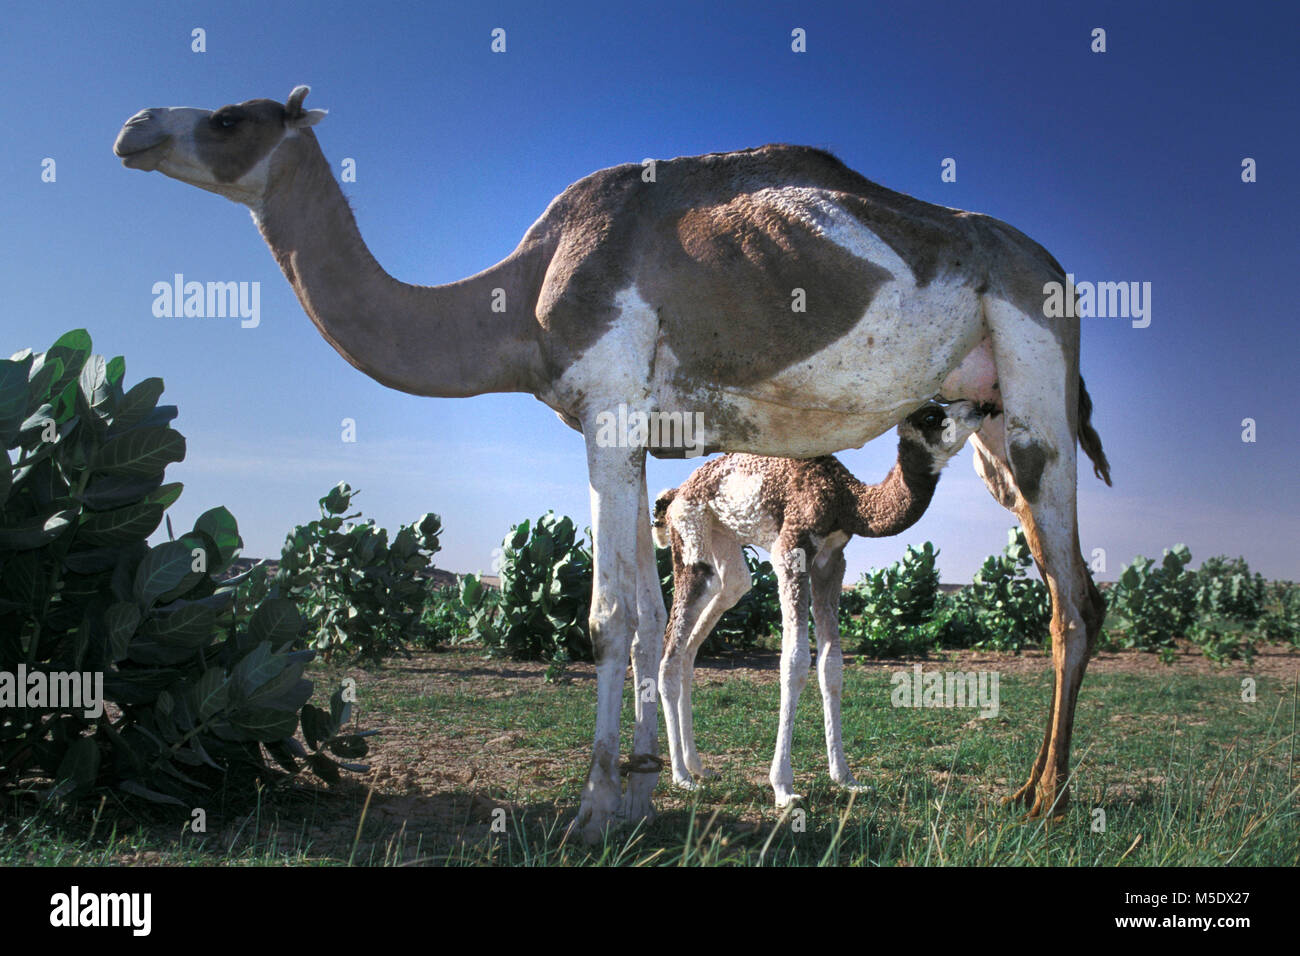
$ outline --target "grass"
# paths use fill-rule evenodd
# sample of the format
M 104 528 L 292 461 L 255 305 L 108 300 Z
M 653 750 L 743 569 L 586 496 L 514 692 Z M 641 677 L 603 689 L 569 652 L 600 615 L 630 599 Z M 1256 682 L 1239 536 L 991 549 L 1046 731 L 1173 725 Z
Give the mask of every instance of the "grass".
M 595 700 L 590 668 L 574 666 L 564 683 L 543 683 L 540 666 L 485 660 L 466 647 L 362 672 L 322 667 L 320 686 L 332 686 L 342 674 L 358 677 L 360 726 L 379 729 L 371 776 L 327 790 L 305 785 L 222 796 L 209 814 L 208 833 L 192 833 L 188 817 L 146 816 L 115 801 L 0 818 L 0 865 L 136 863 L 248 865 L 780 865 L 1294 865 L 1300 861 L 1299 774 L 1294 763 L 1297 685 L 1281 677 L 1258 677 L 1254 702 L 1242 701 L 1242 674 L 1090 672 L 1079 699 L 1072 755 L 1072 801 L 1061 822 L 1025 821 L 999 798 L 1020 784 L 1041 738 L 1051 675 L 1018 667 L 1000 671 L 1000 715 L 982 720 L 972 709 L 890 707 L 890 667 L 850 665 L 845 676 L 843 739 L 854 772 L 875 791 L 852 795 L 832 787 L 827 772 L 815 677 L 801 699 L 792 760 L 802 804 L 782 814 L 774 810 L 766 775 L 775 733 L 778 692 L 769 655 L 732 672 L 703 668 L 695 693 L 697 739 L 703 759 L 718 775 L 693 794 L 673 790 L 661 774 L 655 822 L 614 833 L 595 849 L 573 844 L 563 838 L 587 769 Z M 926 663 L 926 669 L 972 670 L 959 658 Z M 625 753 L 630 743 L 631 691 L 623 715 Z

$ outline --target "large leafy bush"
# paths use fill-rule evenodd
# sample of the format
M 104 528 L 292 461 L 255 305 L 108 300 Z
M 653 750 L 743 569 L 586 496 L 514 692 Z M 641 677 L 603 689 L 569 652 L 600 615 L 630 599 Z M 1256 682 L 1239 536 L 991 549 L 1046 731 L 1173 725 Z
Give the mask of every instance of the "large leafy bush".
M 1194 580 L 1196 609 L 1202 616 L 1228 618 L 1240 621 L 1255 621 L 1264 615 L 1268 591 L 1267 584 L 1260 573 L 1252 573 L 1244 558 L 1229 559 L 1225 556 L 1217 556 L 1205 560 L 1195 573 Z
M 909 546 L 900 562 L 866 573 L 854 588 L 841 600 L 841 634 L 844 641 L 853 643 L 860 652 L 875 657 L 891 657 L 924 653 L 939 639 L 939 623 L 933 620 L 938 594 L 939 578 L 935 563 L 938 551 L 927 541 L 920 547 Z
M 1192 554 L 1184 544 L 1164 551 L 1161 562 L 1140 556 L 1122 570 L 1119 580 L 1107 593 L 1109 609 L 1106 624 L 1106 646 L 1159 652 L 1168 661 L 1175 651 L 1175 639 L 1188 636 L 1196 617 L 1196 578 L 1186 568 Z
M 513 527 L 504 540 L 500 564 L 500 592 L 492 596 L 475 577 L 462 582 L 462 594 L 471 615 L 471 629 L 491 653 L 523 660 L 544 660 L 561 667 L 569 660 L 592 660 L 592 647 L 588 627 L 592 580 L 592 556 L 570 518 L 548 512 L 533 523 L 525 521 Z
M 125 389 L 125 361 L 92 354 L 90 335 L 80 330 L 65 334 L 44 354 L 25 351 L 0 364 L 0 595 L 0 690 L 60 683 L 60 674 L 87 674 L 101 679 L 106 709 L 32 697 L 0 700 L 0 787 L 40 776 L 53 780 L 49 797 L 79 796 L 107 788 L 157 801 L 192 804 L 228 770 L 239 765 L 268 773 L 265 752 L 294 772 L 303 758 L 322 776 L 337 776 L 338 765 L 318 750 L 310 754 L 293 738 L 313 685 L 301 675 L 312 653 L 291 650 L 303 624 L 294 603 L 271 594 L 246 616 L 235 614 L 236 582 L 220 580 L 242 544 L 235 520 L 223 507 L 206 511 L 182 537 L 151 547 L 146 542 L 182 491 L 180 483 L 164 483 L 166 466 L 185 458 L 185 438 L 170 425 L 178 410 L 157 404 L 164 382 L 151 377 Z M 315 721 L 314 743 L 360 756 L 366 747 L 356 734 L 340 744 L 342 720 Z
M 454 585 L 447 585 L 430 590 L 421 620 L 420 642 L 424 648 L 433 649 L 446 645 L 462 644 L 471 638 L 470 613 L 460 596 L 460 588 Z
M 1041 645 L 1048 637 L 1051 614 L 1050 593 L 1045 583 L 1026 574 L 1033 559 L 1022 529 L 1015 527 L 1008 532 L 1008 543 L 1002 554 L 987 557 L 970 585 L 962 590 L 949 604 L 951 611 L 944 642 L 951 646 L 969 644 L 986 649 L 1019 652 L 1024 646 Z
M 283 547 L 277 579 L 284 594 L 299 601 L 307 617 L 311 645 L 325 652 L 326 659 L 339 652 L 374 661 L 396 652 L 406 652 L 407 641 L 420 641 L 427 586 L 418 573 L 429 567 L 432 557 L 439 549 L 440 517 L 431 513 L 400 529 L 390 545 L 386 529 L 376 527 L 372 520 L 349 524 L 360 512 L 348 513 L 358 492 L 341 482 L 318 501 L 322 517 L 292 530 Z

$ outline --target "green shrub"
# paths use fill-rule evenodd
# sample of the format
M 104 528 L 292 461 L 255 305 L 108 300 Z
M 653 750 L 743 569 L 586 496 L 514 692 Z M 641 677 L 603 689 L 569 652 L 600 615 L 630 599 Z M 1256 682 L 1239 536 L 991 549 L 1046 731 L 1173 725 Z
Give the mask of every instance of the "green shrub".
M 185 438 L 170 425 L 177 408 L 157 405 L 164 383 L 153 377 L 124 389 L 125 360 L 91 354 L 91 337 L 80 329 L 63 335 L 45 354 L 26 351 L 0 363 L 0 526 L 0 787 L 37 777 L 50 778 L 47 798 L 79 797 L 108 789 L 155 801 L 191 806 L 229 770 L 241 766 L 270 775 L 265 752 L 296 773 L 300 757 L 320 775 L 337 777 L 338 765 L 320 752 L 309 754 L 293 736 L 313 688 L 302 672 L 313 653 L 292 651 L 303 624 L 294 603 L 272 594 L 236 615 L 236 582 L 219 579 L 242 545 L 235 520 L 225 508 L 209 509 L 182 537 L 151 547 L 146 543 L 183 487 L 164 481 L 166 466 L 185 457 Z M 24 690 L 50 684 L 56 674 L 88 674 L 101 681 L 106 710 L 15 695 L 20 671 L 28 675 Z M 341 721 L 316 721 L 316 746 L 340 742 Z M 354 757 L 365 753 L 365 742 L 356 735 L 341 747 Z
M 1264 613 L 1256 624 L 1262 639 L 1270 643 L 1279 643 L 1288 642 L 1300 648 L 1300 585 L 1289 581 L 1274 581 L 1268 586 Z
M 1192 556 L 1184 544 L 1164 551 L 1161 563 L 1157 565 L 1152 559 L 1139 556 L 1121 572 L 1120 579 L 1107 593 L 1109 609 L 1105 627 L 1104 645 L 1111 647 L 1158 651 L 1168 661 L 1175 649 L 1175 638 L 1188 636 L 1196 615 L 1196 577 L 1185 569 Z
M 1256 621 L 1264 614 L 1267 597 L 1267 584 L 1260 573 L 1252 574 L 1244 558 L 1228 559 L 1225 555 L 1206 559 L 1194 574 L 1195 602 L 1198 613 L 1209 618 L 1225 618 L 1238 621 Z
M 461 587 L 474 635 L 493 654 L 521 660 L 543 660 L 555 665 L 554 675 L 568 660 L 592 660 L 592 647 L 588 629 L 592 575 L 592 556 L 570 518 L 548 512 L 531 525 L 527 520 L 513 527 L 504 540 L 500 566 L 500 594 L 490 595 L 477 578 L 467 577 Z
M 462 601 L 459 586 L 448 585 L 430 590 L 421 621 L 421 645 L 428 649 L 463 643 L 471 637 L 470 612 Z
M 851 643 L 862 653 L 875 657 L 891 657 L 923 654 L 939 640 L 943 623 L 933 619 L 939 593 L 939 580 L 935 562 L 938 552 L 928 540 L 921 548 L 908 546 L 902 560 L 886 568 L 869 571 L 841 603 L 841 639 Z M 846 613 L 846 605 L 857 613 Z
M 1200 618 L 1193 623 L 1187 635 L 1208 659 L 1221 664 L 1238 658 L 1248 664 L 1252 663 L 1256 652 L 1255 641 L 1261 635 L 1248 623 L 1228 618 Z M 1173 655 L 1165 654 L 1166 661 L 1170 661 Z
M 343 482 L 319 500 L 320 518 L 292 530 L 283 547 L 277 581 L 285 595 L 299 601 L 308 621 L 310 645 L 325 652 L 326 660 L 339 651 L 366 660 L 378 660 L 395 652 L 406 653 L 406 642 L 421 640 L 421 618 L 427 594 L 427 584 L 417 573 L 427 569 L 439 547 L 440 517 L 428 513 L 411 525 L 402 527 L 389 545 L 387 532 L 370 521 L 348 524 L 361 513 L 347 514 L 357 493 Z
M 1048 635 L 1051 616 L 1050 592 L 1043 581 L 1026 576 L 1033 559 L 1022 529 L 1016 527 L 1009 530 L 1008 543 L 1002 554 L 987 557 L 971 583 L 953 599 L 941 639 L 953 647 L 956 641 L 975 639 L 968 645 L 991 650 L 1019 652 L 1023 647 L 1042 645 Z

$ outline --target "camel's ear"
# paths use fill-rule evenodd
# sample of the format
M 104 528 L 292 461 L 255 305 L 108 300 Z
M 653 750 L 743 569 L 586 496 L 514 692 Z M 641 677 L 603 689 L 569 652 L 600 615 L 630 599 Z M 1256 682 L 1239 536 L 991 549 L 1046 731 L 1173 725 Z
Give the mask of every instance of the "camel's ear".
M 326 117 L 328 111 L 320 109 L 313 109 L 301 113 L 295 117 L 286 118 L 286 126 L 293 128 L 300 128 L 310 126 L 314 126 Z
M 294 88 L 286 104 L 286 116 L 285 125 L 290 128 L 300 128 L 315 125 L 325 118 L 327 111 L 318 109 L 304 111 L 302 107 L 303 101 L 310 90 L 309 86 L 301 85 Z

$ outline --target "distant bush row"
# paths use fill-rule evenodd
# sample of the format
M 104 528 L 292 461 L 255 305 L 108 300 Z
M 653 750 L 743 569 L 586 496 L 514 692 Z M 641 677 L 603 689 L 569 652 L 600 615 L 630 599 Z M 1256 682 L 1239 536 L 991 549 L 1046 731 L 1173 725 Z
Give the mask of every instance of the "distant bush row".
M 841 598 L 840 629 L 846 645 L 874 657 L 921 655 L 934 648 L 976 648 L 1014 652 L 1048 643 L 1051 608 L 1047 585 L 1027 574 L 1033 560 L 1021 529 L 1012 528 L 1004 552 L 987 557 L 969 585 L 952 595 L 940 592 L 934 545 L 907 548 L 901 562 L 869 572 Z M 1251 659 L 1259 642 L 1300 642 L 1300 587 L 1291 582 L 1267 583 L 1240 558 L 1211 557 L 1196 571 L 1187 570 L 1191 552 L 1181 545 L 1166 551 L 1160 564 L 1141 556 L 1124 568 L 1117 583 L 1103 591 L 1110 607 L 1100 646 L 1105 649 L 1131 648 L 1158 653 L 1167 662 L 1173 659 L 1178 637 L 1192 641 L 1210 660 Z M 591 659 L 592 650 L 586 624 L 591 584 L 591 554 L 570 520 L 550 514 L 515 526 L 504 542 L 499 592 L 487 587 L 473 574 L 463 579 L 459 593 L 447 588 L 433 601 L 424 620 L 437 628 L 437 640 L 481 643 L 491 654 L 551 662 L 552 675 L 573 659 Z M 754 588 L 723 618 L 701 651 L 705 654 L 750 649 L 779 631 L 781 615 L 772 565 L 746 549 Z M 669 552 L 658 551 L 665 601 L 671 607 L 672 589 Z

